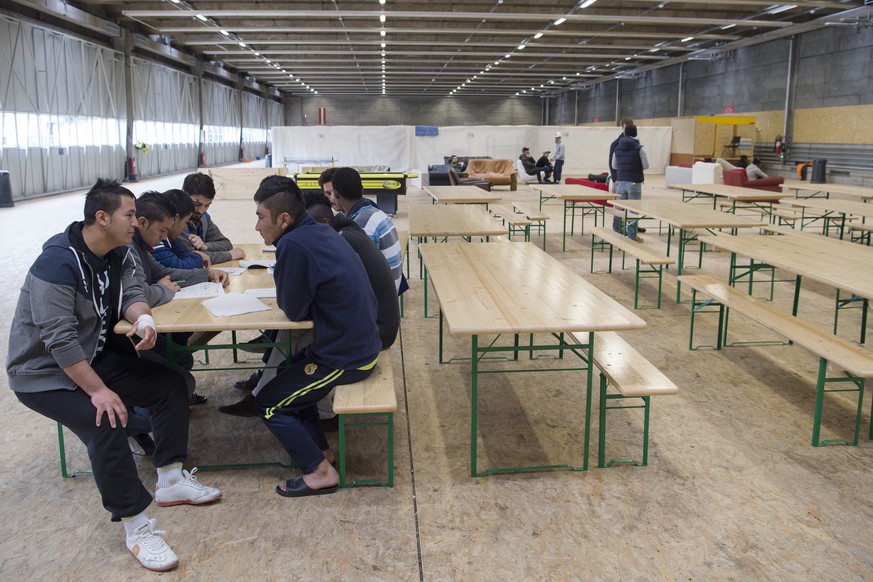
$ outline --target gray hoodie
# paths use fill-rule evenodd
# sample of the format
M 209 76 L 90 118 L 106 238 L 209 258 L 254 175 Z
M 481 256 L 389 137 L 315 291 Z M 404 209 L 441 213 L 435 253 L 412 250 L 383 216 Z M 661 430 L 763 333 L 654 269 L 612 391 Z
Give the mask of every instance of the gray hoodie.
M 40 392 L 61 389 L 75 390 L 76 386 L 62 369 L 84 360 L 90 363 L 96 355 L 101 342 L 111 343 L 119 340 L 111 329 L 131 304 L 146 301 L 143 290 L 134 277 L 135 261 L 128 247 L 115 248 L 106 255 L 109 265 L 108 291 L 102 295 L 108 302 L 109 323 L 107 332 L 97 303 L 100 294 L 94 291 L 100 282 L 89 260 L 98 260 L 85 244 L 81 234 L 81 222 L 70 225 L 65 232 L 54 236 L 44 244 L 43 251 L 30 268 L 21 291 L 12 322 L 7 360 L 7 372 L 11 389 L 18 392 Z M 130 341 L 121 336 L 121 340 L 129 344 L 131 353 L 135 353 Z

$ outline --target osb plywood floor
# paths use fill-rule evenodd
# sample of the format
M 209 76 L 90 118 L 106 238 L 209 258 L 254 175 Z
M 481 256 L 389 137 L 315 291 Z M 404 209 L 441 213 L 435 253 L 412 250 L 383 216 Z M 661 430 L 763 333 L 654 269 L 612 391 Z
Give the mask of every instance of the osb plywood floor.
M 871 502 L 873 443 L 866 438 L 871 400 L 866 396 L 860 446 L 815 448 L 809 445 L 817 358 L 797 346 L 739 347 L 719 351 L 688 351 L 689 307 L 675 304 L 673 274 L 666 275 L 663 308 L 639 310 L 649 328 L 622 335 L 680 386 L 680 395 L 653 399 L 649 466 L 469 478 L 469 366 L 463 363 L 440 365 L 436 360 L 438 322 L 422 317 L 422 281 L 412 278 L 400 340 L 393 348 L 400 407 L 396 416 L 396 485 L 394 489 L 360 488 L 303 500 L 281 499 L 272 489 L 291 472 L 278 468 L 198 473 L 202 480 L 223 490 L 226 498 L 211 507 L 149 508 L 182 561 L 174 577 L 193 580 L 272 579 L 461 580 L 465 579 L 858 580 L 873 578 L 873 508 Z M 126 553 L 121 525 L 110 523 L 89 476 L 60 479 L 54 425 L 20 405 L 9 390 L 0 390 L 0 579 L 143 579 L 151 576 Z M 580 462 L 583 393 L 580 374 L 492 375 L 481 386 L 480 463 L 485 466 Z M 229 385 L 248 372 L 198 373 L 199 392 L 209 395 L 209 403 L 191 411 L 190 465 L 282 459 L 281 451 L 259 421 L 218 415 L 216 407 L 240 397 Z M 1 211 L 0 329 L 8 330 L 21 281 L 44 239 L 81 216 L 81 194 L 23 203 Z M 590 238 L 577 236 L 560 252 L 560 206 L 550 204 L 549 252 L 623 304 L 632 305 L 633 273 L 588 274 Z M 219 199 L 211 209 L 217 223 L 235 242 L 259 242 L 252 202 Z M 377 431 L 357 430 L 350 435 L 350 470 L 360 473 L 384 472 L 384 437 Z M 612 457 L 639 454 L 642 413 L 628 410 L 610 418 L 608 454 Z M 800 315 L 829 327 L 834 290 L 805 282 Z M 827 398 L 824 435 L 849 436 L 855 400 L 838 393 Z M 733 339 L 767 338 L 767 331 L 736 315 L 730 320 Z M 724 253 L 707 253 L 702 271 L 725 279 L 728 259 Z M 416 190 L 402 200 L 396 225 L 406 227 L 408 204 L 429 204 L 427 195 Z M 136 192 L 180 186 L 181 175 L 132 185 Z M 84 449 L 68 434 L 71 467 L 88 467 Z M 857 338 L 858 313 L 842 316 L 841 336 Z M 453 337 L 446 346 L 452 354 L 466 355 L 467 340 Z M 150 488 L 156 479 L 148 460 L 140 460 L 141 477 Z M 778 285 L 776 304 L 790 306 L 791 288 Z M 535 201 L 534 192 L 522 186 L 506 198 Z M 644 197 L 676 196 L 647 183 Z M 655 299 L 652 281 L 643 283 L 643 300 Z M 667 243 L 652 224 L 644 237 Z M 712 321 L 700 325 L 699 333 L 715 334 Z M 3 354 L 10 339 L 4 331 L 0 343 Z

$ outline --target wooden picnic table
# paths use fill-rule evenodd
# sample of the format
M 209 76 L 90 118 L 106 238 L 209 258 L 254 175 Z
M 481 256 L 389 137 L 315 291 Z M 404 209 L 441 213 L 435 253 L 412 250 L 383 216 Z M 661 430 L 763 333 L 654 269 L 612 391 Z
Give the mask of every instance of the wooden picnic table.
M 669 187 L 682 191 L 682 202 L 689 201 L 703 195 L 712 197 L 713 209 L 716 209 L 718 198 L 724 198 L 732 203 L 732 213 L 736 212 L 737 207 L 755 208 L 765 211 L 769 215 L 772 211 L 772 204 L 787 196 L 786 194 L 744 187 L 721 184 L 674 184 Z
M 803 199 L 787 198 L 782 203 L 802 208 L 800 220 L 802 229 L 806 215 L 806 209 L 813 209 L 819 211 L 812 220 L 826 220 L 835 215 L 840 216 L 840 240 L 844 237 L 846 223 L 849 216 L 862 216 L 862 223 L 869 217 L 873 217 L 873 205 L 861 202 L 837 199 L 807 198 Z
M 859 268 L 859 266 L 873 264 L 873 248 L 823 236 L 794 233 L 789 229 L 767 228 L 779 234 L 732 236 L 726 234 L 700 237 L 701 242 L 732 252 L 729 275 L 731 285 L 747 276 L 751 294 L 755 272 L 771 267 L 783 269 L 796 275 L 792 314 L 797 316 L 802 278 L 806 278 L 837 289 L 834 329 L 836 333 L 839 310 L 857 301 L 863 302 L 861 341 L 865 340 L 866 316 L 869 300 L 873 298 L 873 269 Z M 742 265 L 737 263 L 737 254 L 751 260 L 750 264 Z M 853 296 L 846 301 L 840 298 L 840 290 L 849 291 Z
M 486 191 L 476 186 L 467 185 L 449 186 L 431 186 L 430 185 L 422 187 L 432 198 L 432 204 L 485 204 L 487 209 L 489 203 L 502 200 L 502 197 L 498 194 Z
M 566 250 L 567 226 L 568 214 L 570 218 L 570 235 L 574 235 L 576 208 L 580 209 L 583 223 L 579 233 L 584 234 L 584 219 L 586 215 L 593 214 L 596 228 L 598 215 L 602 216 L 602 221 L 605 225 L 605 207 L 602 201 L 610 201 L 617 198 L 616 194 L 611 193 L 579 184 L 539 184 L 531 186 L 539 191 L 541 210 L 543 201 L 556 198 L 563 201 L 563 229 L 562 252 Z
M 644 328 L 647 323 L 588 282 L 571 269 L 530 243 L 495 242 L 470 244 L 456 243 L 420 245 L 421 253 L 440 303 L 439 361 L 443 362 L 443 320 L 448 334 L 471 336 L 471 477 L 509 471 L 563 468 L 587 470 L 590 429 L 590 414 L 593 379 L 593 349 L 596 332 Z M 477 462 L 478 381 L 480 373 L 485 364 L 481 357 L 494 352 L 517 355 L 535 350 L 573 353 L 582 359 L 584 366 L 562 370 L 568 382 L 579 382 L 578 370 L 585 370 L 586 401 L 582 467 L 559 465 L 491 469 L 479 472 Z M 561 338 L 556 344 L 536 345 L 520 345 L 516 334 L 542 334 Z M 490 341 L 479 342 L 479 335 L 516 335 L 516 341 L 510 346 L 500 346 Z M 562 334 L 573 331 L 588 332 L 588 343 L 568 343 Z M 536 369 L 520 370 L 513 365 L 512 371 L 543 372 Z
M 815 184 L 810 182 L 798 181 L 785 181 L 782 185 L 783 190 L 790 193 L 793 189 L 795 198 L 801 198 L 801 192 L 806 193 L 806 198 L 816 198 L 820 197 L 829 198 L 831 194 L 841 194 L 859 198 L 864 201 L 873 198 L 873 187 L 842 184 Z
M 679 229 L 679 241 L 677 261 L 677 276 L 682 274 L 684 263 L 686 245 L 698 240 L 698 230 L 753 228 L 764 226 L 768 222 L 709 209 L 672 200 L 656 199 L 645 199 L 643 200 L 616 200 L 612 202 L 613 206 L 624 211 L 627 219 L 632 212 L 640 218 L 645 217 L 656 219 L 669 225 L 667 245 L 667 254 L 670 255 L 672 229 Z M 698 267 L 702 266 L 703 246 L 701 243 L 699 255 Z M 681 299 L 681 283 L 677 283 L 677 304 Z

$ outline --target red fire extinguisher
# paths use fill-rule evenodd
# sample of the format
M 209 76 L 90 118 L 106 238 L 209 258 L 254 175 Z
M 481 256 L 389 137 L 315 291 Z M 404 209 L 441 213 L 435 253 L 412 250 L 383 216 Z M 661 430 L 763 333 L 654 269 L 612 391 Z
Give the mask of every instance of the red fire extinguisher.
M 774 153 L 778 155 L 782 153 L 784 142 L 784 137 L 780 135 L 776 137 L 774 143 Z
M 128 157 L 128 174 L 127 178 L 129 182 L 134 182 L 138 181 L 138 176 L 137 161 L 136 157 Z
M 206 165 L 205 152 L 201 151 L 199 154 L 199 166 L 202 167 Z

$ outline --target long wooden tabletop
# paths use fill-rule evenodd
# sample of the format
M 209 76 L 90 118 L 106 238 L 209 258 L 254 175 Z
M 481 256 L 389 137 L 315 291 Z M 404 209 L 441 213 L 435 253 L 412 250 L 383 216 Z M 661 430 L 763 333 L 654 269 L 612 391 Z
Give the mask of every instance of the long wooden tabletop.
M 530 243 L 472 243 L 422 244 L 420 250 L 441 307 L 450 334 L 478 334 L 533 333 L 638 329 L 646 327 L 646 322 L 588 282 L 571 269 Z
M 844 184 L 815 184 L 810 182 L 794 181 L 787 181 L 781 185 L 784 191 L 789 191 L 793 190 L 797 196 L 802 191 L 815 193 L 838 194 L 843 194 L 856 197 L 863 199 L 869 199 L 873 198 L 873 187 L 869 187 Z
M 789 195 L 783 193 L 760 190 L 752 188 L 720 184 L 675 184 L 670 186 L 673 189 L 690 192 L 696 192 L 718 197 L 726 198 L 730 200 L 743 201 L 777 200 L 785 197 Z
M 507 230 L 500 222 L 496 220 L 483 207 L 476 205 L 441 205 L 415 204 L 408 207 L 409 219 L 409 235 L 415 237 L 448 236 L 495 236 L 506 234 Z
M 530 187 L 540 191 L 541 196 L 550 196 L 558 199 L 587 201 L 594 200 L 610 200 L 614 199 L 618 196 L 606 191 L 593 188 L 579 184 L 537 184 Z
M 873 248 L 832 239 L 821 235 L 813 236 L 801 234 L 753 235 L 736 236 L 721 234 L 717 236 L 700 236 L 701 242 L 771 265 L 836 288 L 846 290 L 863 297 L 873 300 L 873 269 L 860 267 L 873 264 Z
M 274 298 L 259 298 L 270 310 L 227 317 L 216 317 L 202 305 L 203 299 L 175 299 L 165 304 L 151 309 L 158 333 L 181 332 L 212 332 L 253 330 L 312 329 L 312 321 L 293 322 L 287 319 Z M 250 268 L 242 275 L 230 277 L 228 286 L 224 291 L 242 293 L 249 289 L 275 288 L 273 276 L 264 268 Z M 264 244 L 238 245 L 244 249 L 248 260 L 258 260 L 275 258 L 275 253 L 262 251 Z M 115 333 L 128 333 L 131 324 L 124 319 L 114 327 Z M 215 266 L 216 270 L 225 267 L 238 267 L 239 261 L 233 261 Z
M 793 206 L 817 209 L 828 212 L 834 212 L 842 214 L 869 217 L 873 217 L 873 204 L 861 202 L 829 198 L 830 199 L 814 198 L 790 198 L 783 201 Z
M 659 220 L 680 229 L 687 230 L 698 228 L 748 228 L 765 226 L 767 222 L 762 220 L 739 216 L 714 210 L 696 205 L 690 205 L 679 201 L 659 199 L 643 199 L 641 200 L 616 200 L 612 202 L 613 206 L 620 209 L 625 209 L 641 215 Z
M 422 187 L 433 199 L 436 203 L 449 204 L 485 204 L 502 200 L 502 197 L 498 194 L 486 191 L 476 186 L 467 185 L 451 186 L 428 186 Z

